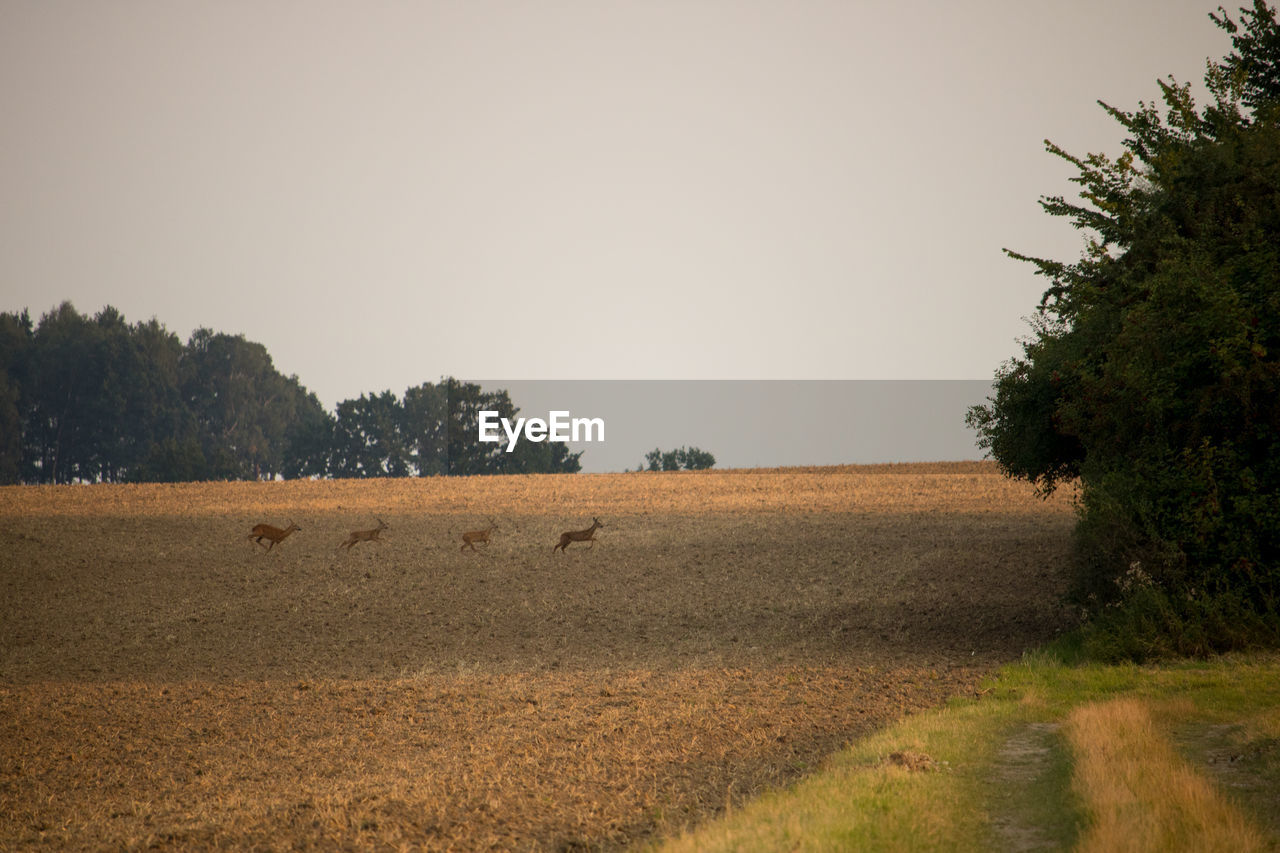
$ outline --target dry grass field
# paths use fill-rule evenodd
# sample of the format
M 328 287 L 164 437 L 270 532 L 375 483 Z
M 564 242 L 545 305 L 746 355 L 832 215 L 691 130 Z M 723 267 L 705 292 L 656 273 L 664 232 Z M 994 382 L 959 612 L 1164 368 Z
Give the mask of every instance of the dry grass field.
M 807 469 L 398 480 L 0 488 L 0 849 L 615 849 L 676 831 L 805 772 L 853 737 L 973 687 L 983 674 L 1050 636 L 1064 623 L 1057 601 L 1073 515 L 1066 497 L 1043 502 L 981 462 Z M 302 528 L 267 552 L 247 537 L 255 523 L 289 524 Z M 594 544 L 551 553 L 561 531 L 589 526 L 594 515 L 604 522 Z M 489 525 L 498 526 L 479 553 L 461 552 L 461 533 Z M 378 540 L 338 549 L 351 531 L 377 525 L 387 523 Z

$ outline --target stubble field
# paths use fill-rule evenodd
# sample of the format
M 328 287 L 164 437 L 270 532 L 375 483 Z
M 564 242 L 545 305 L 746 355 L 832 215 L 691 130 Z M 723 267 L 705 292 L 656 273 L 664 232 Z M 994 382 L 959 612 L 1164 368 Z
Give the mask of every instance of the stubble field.
M 0 848 L 614 849 L 668 835 L 818 766 L 823 756 L 876 727 L 974 688 L 984 674 L 1059 631 L 1066 619 L 1058 604 L 1073 517 L 1065 496 L 1044 503 L 982 462 L 808 469 L 395 480 L 0 488 Z M 268 552 L 246 538 L 254 523 L 288 524 L 302 528 Z M 561 531 L 589 526 L 594 515 L 604 522 L 594 544 L 551 553 Z M 498 528 L 481 553 L 460 552 L 461 534 L 494 520 Z M 337 550 L 349 531 L 377 525 L 387 523 L 380 540 Z

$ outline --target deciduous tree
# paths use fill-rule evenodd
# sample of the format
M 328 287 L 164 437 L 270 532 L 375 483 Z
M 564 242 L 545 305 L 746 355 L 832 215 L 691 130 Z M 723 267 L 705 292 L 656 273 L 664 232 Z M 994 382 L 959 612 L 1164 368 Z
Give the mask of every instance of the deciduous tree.
M 1045 197 L 1042 207 L 1090 235 L 1083 257 L 1069 263 L 1009 253 L 1032 264 L 1048 282 L 1023 353 L 998 371 L 993 398 L 968 414 L 981 443 L 1010 475 L 1027 479 L 1047 493 L 1064 481 L 1080 481 L 1080 593 L 1095 603 L 1115 599 L 1138 585 L 1160 589 L 1175 608 L 1216 596 L 1235 601 L 1253 613 L 1276 615 L 1280 594 L 1280 34 L 1274 10 L 1260 0 L 1233 19 L 1224 12 L 1213 19 L 1232 36 L 1233 52 L 1205 74 L 1212 102 L 1200 109 L 1185 84 L 1160 80 L 1160 100 L 1130 112 L 1102 105 L 1127 133 L 1120 156 L 1073 156 L 1049 142 L 1048 150 L 1076 166 L 1081 201 Z

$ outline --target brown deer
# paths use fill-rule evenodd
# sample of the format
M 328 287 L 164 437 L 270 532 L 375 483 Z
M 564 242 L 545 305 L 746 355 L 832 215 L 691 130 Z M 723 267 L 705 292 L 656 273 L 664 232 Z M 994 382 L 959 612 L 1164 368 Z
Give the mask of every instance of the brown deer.
M 268 552 L 277 544 L 281 542 L 293 532 L 301 529 L 291 519 L 288 527 L 283 529 L 267 524 L 256 524 L 247 538 L 255 540 L 259 545 L 263 545 L 263 539 L 270 540 L 270 544 L 264 546 Z
M 478 544 L 488 544 L 490 540 L 490 534 L 498 529 L 496 524 L 491 518 L 489 527 L 481 530 L 469 531 L 462 534 L 463 545 L 460 550 L 465 550 L 469 547 L 474 551 L 478 550 L 475 546 Z
M 365 530 L 359 530 L 351 532 L 345 541 L 339 544 L 338 549 L 346 547 L 348 550 L 360 541 L 366 541 L 375 542 L 380 541 L 378 537 L 381 531 L 390 527 L 378 517 L 378 526 L 374 528 Z
M 576 531 L 569 531 L 562 533 L 558 544 L 553 547 L 553 554 L 557 550 L 563 552 L 571 542 L 591 541 L 589 549 L 594 547 L 594 535 L 596 530 L 604 526 L 597 518 L 593 517 L 593 525 L 587 529 Z

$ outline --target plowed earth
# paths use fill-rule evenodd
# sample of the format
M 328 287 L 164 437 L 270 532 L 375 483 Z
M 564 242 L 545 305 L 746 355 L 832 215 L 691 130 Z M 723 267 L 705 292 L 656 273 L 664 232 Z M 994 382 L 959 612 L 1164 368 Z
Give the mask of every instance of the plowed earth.
M 982 675 L 1062 628 L 1063 566 L 1074 516 L 1067 498 L 1042 501 L 982 463 L 682 473 L 126 486 L 5 487 L 0 496 L 0 848 L 614 849 L 673 832 L 804 773 L 852 738 L 975 686 Z M 302 529 L 268 551 L 247 538 L 254 523 L 289 524 Z M 603 522 L 595 543 L 551 553 L 561 531 L 587 527 L 595 515 Z M 461 532 L 489 525 L 498 527 L 480 553 L 461 552 Z M 350 531 L 373 526 L 388 523 L 379 540 L 337 550 Z

